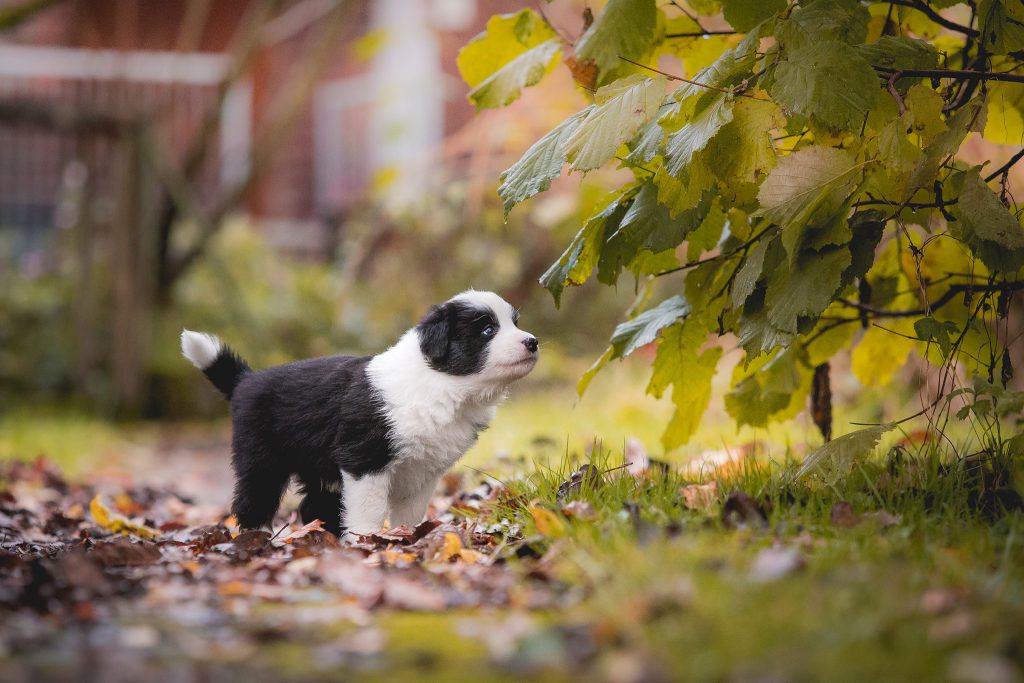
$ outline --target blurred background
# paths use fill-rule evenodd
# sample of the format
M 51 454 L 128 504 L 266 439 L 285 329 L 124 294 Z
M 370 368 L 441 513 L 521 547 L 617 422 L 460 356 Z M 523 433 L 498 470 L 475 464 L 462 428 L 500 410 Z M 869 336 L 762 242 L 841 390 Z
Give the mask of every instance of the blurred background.
M 519 9 L 520 2 L 493 0 L 169 0 L 155 3 L 142 0 L 30 2 L 0 1 L 0 362 L 0 402 L 72 403 L 117 417 L 160 417 L 222 412 L 177 353 L 177 332 L 183 325 L 217 332 L 258 365 L 335 352 L 375 352 L 412 324 L 428 305 L 470 286 L 495 289 L 522 307 L 532 329 L 576 355 L 599 351 L 622 307 L 609 304 L 615 293 L 587 292 L 557 318 L 549 297 L 534 283 L 578 224 L 577 180 L 505 223 L 494 190 L 498 176 L 535 138 L 582 104 L 582 97 L 552 103 L 561 86 L 529 93 L 520 106 L 475 116 L 455 69 L 456 53 L 494 13 Z
M 45 452 L 61 461 L 88 452 L 106 453 L 142 423 L 183 434 L 185 424 L 215 425 L 215 447 L 227 448 L 226 405 L 180 354 L 177 340 L 182 326 L 219 334 L 256 367 L 331 353 L 375 353 L 385 348 L 432 304 L 468 287 L 496 290 L 522 309 L 523 326 L 542 339 L 544 359 L 475 450 L 476 455 L 580 452 L 598 440 L 622 450 L 630 436 L 655 454 L 672 406 L 645 395 L 650 348 L 601 372 L 583 399 L 576 397 L 575 381 L 602 352 L 613 329 L 635 298 L 635 282 L 624 276 L 616 289 L 589 284 L 567 292 L 560 311 L 537 281 L 609 188 L 621 185 L 613 170 L 565 177 L 505 218 L 495 190 L 500 173 L 554 125 L 587 104 L 562 67 L 509 107 L 475 113 L 455 67 L 457 53 L 496 13 L 517 11 L 530 3 L 509 0 L 0 0 L 0 457 Z M 673 459 L 769 438 L 785 447 L 821 440 L 807 416 L 773 431 L 738 430 L 720 401 L 739 353 L 727 338 L 712 405 L 696 438 Z M 852 419 L 870 421 L 897 414 L 915 399 L 911 381 L 904 392 L 865 392 L 838 358 L 835 370 L 836 434 Z M 566 0 L 541 7 L 552 24 L 570 41 L 582 33 L 586 0 Z M 1013 153 L 975 137 L 963 150 L 979 161 Z M 676 57 L 667 56 L 666 70 L 684 72 Z
M 106 458 L 140 420 L 182 433 L 189 420 L 215 418 L 217 448 L 226 446 L 226 407 L 221 399 L 180 355 L 177 338 L 183 326 L 219 334 L 257 367 L 321 354 L 380 352 L 433 304 L 469 287 L 496 290 L 522 309 L 523 326 L 542 338 L 545 359 L 480 446 L 482 452 L 548 448 L 558 456 L 599 436 L 622 447 L 627 436 L 639 434 L 654 447 L 671 408 L 643 395 L 649 355 L 603 374 L 581 406 L 575 394 L 575 380 L 600 355 L 615 324 L 635 297 L 634 283 L 569 291 L 560 312 L 537 281 L 612 183 L 602 172 L 560 179 L 546 195 L 505 217 L 495 190 L 499 176 L 531 143 L 586 103 L 563 68 L 508 108 L 475 114 L 456 69 L 456 54 L 497 13 L 521 10 L 522 1 L 489 0 L 0 0 L 0 456 L 31 457 L 42 451 L 68 465 L 96 452 Z M 585 2 L 545 7 L 553 23 L 578 36 Z

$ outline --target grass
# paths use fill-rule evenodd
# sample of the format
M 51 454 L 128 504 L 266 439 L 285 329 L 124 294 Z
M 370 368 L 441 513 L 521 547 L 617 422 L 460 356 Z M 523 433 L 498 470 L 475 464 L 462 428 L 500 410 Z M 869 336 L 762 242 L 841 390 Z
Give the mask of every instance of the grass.
M 388 659 L 365 670 L 349 670 L 357 678 L 496 679 L 694 680 L 705 681 L 1020 680 L 1024 666 L 1024 512 L 1003 509 L 1024 479 L 1008 462 L 958 461 L 933 444 L 898 457 L 886 447 L 863 459 L 834 485 L 792 479 L 801 451 L 789 444 L 815 443 L 814 429 L 805 423 L 758 431 L 740 430 L 713 407 L 692 446 L 669 454 L 657 452 L 658 438 L 671 407 L 643 395 L 647 367 L 623 363 L 600 374 L 583 400 L 565 383 L 549 377 L 519 388 L 464 462 L 507 481 L 515 497 L 487 514 L 521 528 L 522 543 L 543 559 L 521 561 L 509 552 L 507 562 L 522 571 L 524 587 L 534 580 L 562 581 L 579 600 L 526 616 L 514 611 L 432 614 L 380 613 L 371 624 L 386 633 Z M 137 425 L 128 430 L 78 415 L 22 413 L 5 416 L 0 423 L 0 457 L 47 455 L 74 473 L 93 462 L 147 443 L 160 429 Z M 604 485 L 582 489 L 579 498 L 594 510 L 591 520 L 564 516 L 557 489 L 590 451 L 590 463 L 606 471 L 622 464 L 622 443 L 632 435 L 673 466 L 648 478 L 609 475 Z M 687 509 L 679 490 L 696 482 L 677 466 L 702 449 L 741 445 L 757 442 L 757 454 L 709 475 L 720 489 L 708 510 Z M 309 645 L 291 642 L 261 649 L 256 661 L 274 675 L 310 673 Z M 766 510 L 768 523 L 725 524 L 721 510 L 732 491 L 746 492 Z M 832 510 L 840 502 L 849 503 L 855 516 L 886 511 L 900 518 L 894 525 L 866 519 L 849 528 L 832 524 Z M 506 641 L 497 653 L 478 636 L 483 631 L 501 634 Z M 789 562 L 775 577 L 763 567 L 772 560 Z M 845 433 L 846 416 L 838 415 L 836 433 Z
M 641 481 L 625 476 L 581 493 L 597 514 L 593 521 L 562 520 L 556 531 L 538 523 L 528 507 L 501 507 L 493 514 L 521 526 L 555 578 L 589 589 L 590 597 L 559 620 L 584 625 L 602 641 L 599 656 L 589 666 L 608 669 L 624 658 L 680 680 L 953 680 L 981 667 L 1019 673 L 1024 670 L 1024 517 L 1020 511 L 1008 513 L 986 497 L 986 479 L 977 467 L 948 463 L 940 451 L 931 448 L 898 462 L 872 458 L 832 488 L 812 482 L 793 482 L 794 463 L 749 459 L 733 472 L 719 474 L 720 500 L 707 511 L 686 510 L 678 490 L 690 482 L 674 471 Z M 559 469 L 541 470 L 514 484 L 523 500 L 556 512 L 558 486 L 576 463 L 566 460 Z M 746 491 L 768 509 L 769 525 L 726 526 L 719 512 L 729 491 Z M 900 522 L 883 528 L 877 521 L 864 520 L 851 528 L 837 527 L 830 519 L 834 504 L 849 501 L 855 514 L 884 511 L 900 515 Z M 757 564 L 768 556 L 791 558 L 795 568 L 773 579 Z M 604 470 L 620 463 L 601 452 L 594 463 Z

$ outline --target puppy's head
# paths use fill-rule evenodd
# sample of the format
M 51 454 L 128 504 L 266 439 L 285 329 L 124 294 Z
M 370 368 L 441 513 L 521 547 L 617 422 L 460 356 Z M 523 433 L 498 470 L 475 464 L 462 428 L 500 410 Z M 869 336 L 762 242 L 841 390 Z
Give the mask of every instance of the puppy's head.
M 510 382 L 526 376 L 536 364 L 539 354 L 537 340 L 533 335 L 518 328 L 518 315 L 513 307 L 496 294 L 470 290 L 432 308 L 417 325 L 420 347 L 426 362 L 434 370 L 456 376 L 478 376 L 483 381 Z

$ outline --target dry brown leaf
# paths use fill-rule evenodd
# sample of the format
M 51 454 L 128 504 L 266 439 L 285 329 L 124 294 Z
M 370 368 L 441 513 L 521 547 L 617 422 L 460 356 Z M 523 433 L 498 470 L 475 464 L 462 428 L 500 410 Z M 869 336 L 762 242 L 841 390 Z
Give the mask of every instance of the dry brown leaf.
M 702 511 L 710 510 L 717 503 L 719 496 L 719 487 L 716 479 L 703 484 L 692 484 L 684 486 L 680 490 L 683 499 L 684 505 L 687 509 Z

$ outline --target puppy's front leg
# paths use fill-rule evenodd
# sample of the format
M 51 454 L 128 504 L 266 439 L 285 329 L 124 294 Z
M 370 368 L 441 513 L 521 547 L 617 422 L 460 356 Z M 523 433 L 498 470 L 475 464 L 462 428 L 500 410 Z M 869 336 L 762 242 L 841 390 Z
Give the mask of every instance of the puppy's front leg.
M 423 520 L 430 501 L 437 486 L 439 477 L 428 477 L 422 482 L 417 482 L 416 486 L 399 500 L 392 499 L 390 514 L 390 521 L 393 526 L 405 525 L 412 529 Z
M 346 472 L 342 473 L 344 482 L 343 489 L 344 523 L 348 534 L 366 535 L 380 530 L 387 516 L 391 474 L 385 471 L 371 474 L 365 474 L 358 478 Z

